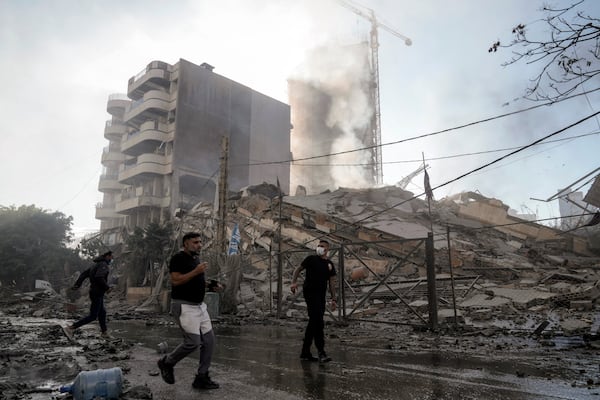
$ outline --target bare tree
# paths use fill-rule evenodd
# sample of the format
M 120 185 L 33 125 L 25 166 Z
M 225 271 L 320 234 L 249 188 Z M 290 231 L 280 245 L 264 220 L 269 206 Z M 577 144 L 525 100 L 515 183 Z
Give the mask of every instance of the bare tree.
M 593 80 L 600 72 L 600 19 L 596 18 L 581 10 L 585 0 L 581 0 L 564 8 L 554 8 L 546 5 L 541 9 L 547 14 L 543 20 L 548 26 L 549 30 L 544 30 L 544 38 L 534 39 L 535 33 L 529 32 L 527 25 L 519 24 L 512 29 L 512 41 L 505 45 L 498 41 L 492 44 L 488 51 L 495 52 L 500 48 L 511 48 L 514 57 L 501 65 L 506 66 L 522 62 L 529 64 L 540 63 L 542 67 L 541 71 L 531 80 L 531 84 L 526 90 L 525 98 L 533 100 L 556 101 L 572 93 L 579 88 L 586 90 L 597 89 L 600 85 Z M 593 83 L 594 87 L 585 87 L 586 82 Z

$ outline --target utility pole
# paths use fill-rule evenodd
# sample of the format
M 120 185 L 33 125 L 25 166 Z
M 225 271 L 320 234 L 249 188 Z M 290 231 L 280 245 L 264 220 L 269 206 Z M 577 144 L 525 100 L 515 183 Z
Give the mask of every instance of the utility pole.
M 278 242 L 278 261 L 277 266 L 278 270 L 277 293 L 277 318 L 281 318 L 281 306 L 283 295 L 283 267 L 282 244 L 282 200 L 283 196 L 278 177 L 277 180 L 277 185 L 279 193 L 278 199 L 279 201 L 279 223 L 277 232 Z
M 218 189 L 218 210 L 217 227 L 216 248 L 218 253 L 225 254 L 226 249 L 225 244 L 226 220 L 226 200 L 228 189 L 227 185 L 228 179 L 228 152 L 229 142 L 228 137 L 223 136 L 221 144 L 220 169 L 220 173 Z

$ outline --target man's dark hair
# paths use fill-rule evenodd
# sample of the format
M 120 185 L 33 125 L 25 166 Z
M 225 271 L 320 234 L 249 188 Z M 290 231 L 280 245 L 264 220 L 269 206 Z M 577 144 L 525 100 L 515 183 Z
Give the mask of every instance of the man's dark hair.
M 318 242 L 321 243 L 326 243 L 329 247 L 330 245 L 329 241 L 322 239 Z
M 182 245 L 184 245 L 187 240 L 197 238 L 201 236 L 200 233 L 195 232 L 191 232 L 185 234 L 182 239 Z
M 98 262 L 105 261 L 107 256 L 112 256 L 112 251 L 108 251 L 104 253 L 93 259 L 93 262 L 97 263 Z

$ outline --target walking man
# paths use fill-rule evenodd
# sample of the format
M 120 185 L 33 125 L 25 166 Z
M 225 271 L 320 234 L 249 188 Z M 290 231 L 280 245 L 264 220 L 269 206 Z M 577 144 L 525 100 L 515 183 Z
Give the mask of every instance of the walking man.
M 215 345 L 215 337 L 207 307 L 203 302 L 206 289 L 205 272 L 208 266 L 206 262 L 200 262 L 198 255 L 202 245 L 199 233 L 193 232 L 184 235 L 182 240 L 183 250 L 175 254 L 170 260 L 169 269 L 172 288 L 171 295 L 171 313 L 177 320 L 183 335 L 183 342 L 170 353 L 158 360 L 158 366 L 160 370 L 162 379 L 169 384 L 175 384 L 174 367 L 178 362 L 200 347 L 199 362 L 197 373 L 192 385 L 196 389 L 216 389 L 220 386 L 209 377 L 209 369 Z
M 322 363 L 332 361 L 327 355 L 324 348 L 324 321 L 323 317 L 326 309 L 326 294 L 328 284 L 331 297 L 331 307 L 334 311 L 336 307 L 335 281 L 336 271 L 332 261 L 328 259 L 329 242 L 325 240 L 320 240 L 316 250 L 317 255 L 310 255 L 302 261 L 301 265 L 296 268 L 293 273 L 291 287 L 292 294 L 296 292 L 298 286 L 297 279 L 302 270 L 306 270 L 303 286 L 303 294 L 306 302 L 309 319 L 305 332 L 302 349 L 300 356 L 301 360 L 306 361 L 318 361 Z M 313 341 L 318 352 L 318 358 L 314 357 L 311 352 L 311 348 Z
M 109 266 L 112 262 L 113 258 L 112 251 L 108 251 L 103 254 L 94 260 L 94 265 L 81 273 L 76 282 L 71 289 L 75 290 L 80 288 L 85 279 L 89 278 L 90 282 L 89 297 L 91 301 L 89 314 L 64 329 L 66 336 L 71 340 L 76 329 L 97 319 L 100 326 L 102 337 L 108 337 L 106 318 L 106 310 L 104 304 L 104 295 L 111 290 L 108 284 Z

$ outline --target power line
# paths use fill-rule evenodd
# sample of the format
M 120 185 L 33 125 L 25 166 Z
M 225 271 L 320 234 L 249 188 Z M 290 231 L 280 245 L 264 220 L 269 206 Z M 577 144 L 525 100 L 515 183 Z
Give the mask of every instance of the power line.
M 518 149 L 520 147 L 511 147 L 499 149 L 457 154 L 453 155 L 436 157 L 426 158 L 425 162 L 456 158 L 470 156 L 486 154 Z M 374 163 L 356 163 L 340 164 L 336 163 L 326 164 L 304 164 L 300 163 L 298 164 L 294 163 L 295 166 L 305 166 L 309 167 L 330 166 L 336 167 L 341 166 L 345 167 L 352 166 L 368 166 Z M 599 134 L 600 130 L 584 134 L 578 135 L 560 139 L 551 140 L 543 143 L 543 144 L 547 144 L 571 140 L 580 138 Z M 405 160 L 385 162 L 382 164 L 391 164 L 414 163 L 422 163 L 423 159 L 417 159 L 413 160 Z
M 445 182 L 432 188 L 432 190 L 438 189 L 463 178 L 471 174 L 503 160 L 515 154 L 533 146 L 549 138 L 580 124 L 589 119 L 597 116 L 600 112 L 599 111 L 543 137 L 527 145 L 523 146 L 512 152 L 465 173 L 455 178 Z M 426 194 L 424 191 L 423 193 L 411 197 L 395 204 L 373 213 L 363 218 L 356 221 L 344 224 L 344 228 L 355 225 L 368 220 L 374 217 L 413 200 Z M 305 240 L 304 242 L 299 244 L 301 246 L 328 236 L 334 234 L 343 229 L 343 228 L 338 228 L 313 238 Z M 507 226 L 505 225 L 497 225 L 495 226 L 489 226 L 482 228 L 470 228 L 473 229 L 487 229 L 496 227 Z M 512 225 L 517 224 L 527 224 L 535 222 L 533 221 L 523 221 L 519 222 L 511 223 Z M 566 217 L 560 217 L 548 218 L 550 219 L 569 218 L 574 216 L 568 216 Z M 258 261 L 265 261 L 270 255 Z M 540 222 L 548 219 L 540 219 L 538 221 Z
M 101 170 L 101 168 L 95 172 L 95 173 L 84 185 L 75 195 L 60 207 L 56 210 L 60 210 L 64 208 L 68 205 L 79 196 L 94 179 L 97 179 L 98 175 L 98 174 Z
M 515 154 L 533 146 L 551 137 L 563 132 L 588 120 L 600 114 L 600 110 L 571 124 L 539 139 L 527 145 L 523 146 L 516 150 L 494 160 L 481 166 L 471 170 L 459 176 L 434 187 L 433 186 L 432 191 L 448 185 L 485 168 L 501 161 Z M 365 217 L 355 222 L 356 223 L 365 221 L 375 216 L 413 200 L 426 194 L 425 192 L 410 198 Z
M 489 225 L 477 228 L 468 228 L 474 230 L 479 230 L 496 228 L 501 227 L 512 226 L 517 225 L 532 224 L 540 222 L 555 220 L 560 219 L 575 218 L 579 218 L 585 216 L 592 216 L 596 214 L 595 212 L 588 212 L 590 213 L 585 213 L 573 215 L 546 218 L 533 220 L 525 220 L 517 222 L 503 224 Z M 461 226 L 454 224 L 449 224 L 452 226 Z
M 557 103 L 598 91 L 600 91 L 600 87 L 590 91 L 574 95 L 555 101 L 551 101 L 526 108 L 503 114 L 468 123 L 449 128 L 420 135 L 396 141 L 349 150 L 319 155 L 287 160 L 252 163 L 241 165 L 234 165 L 230 167 L 241 167 L 267 165 L 290 163 L 300 161 L 305 161 L 315 159 L 352 153 L 362 151 L 371 150 L 377 147 L 389 146 L 425 138 L 461 129 L 483 123 L 488 122 L 510 116 L 529 111 L 546 106 L 550 106 Z

